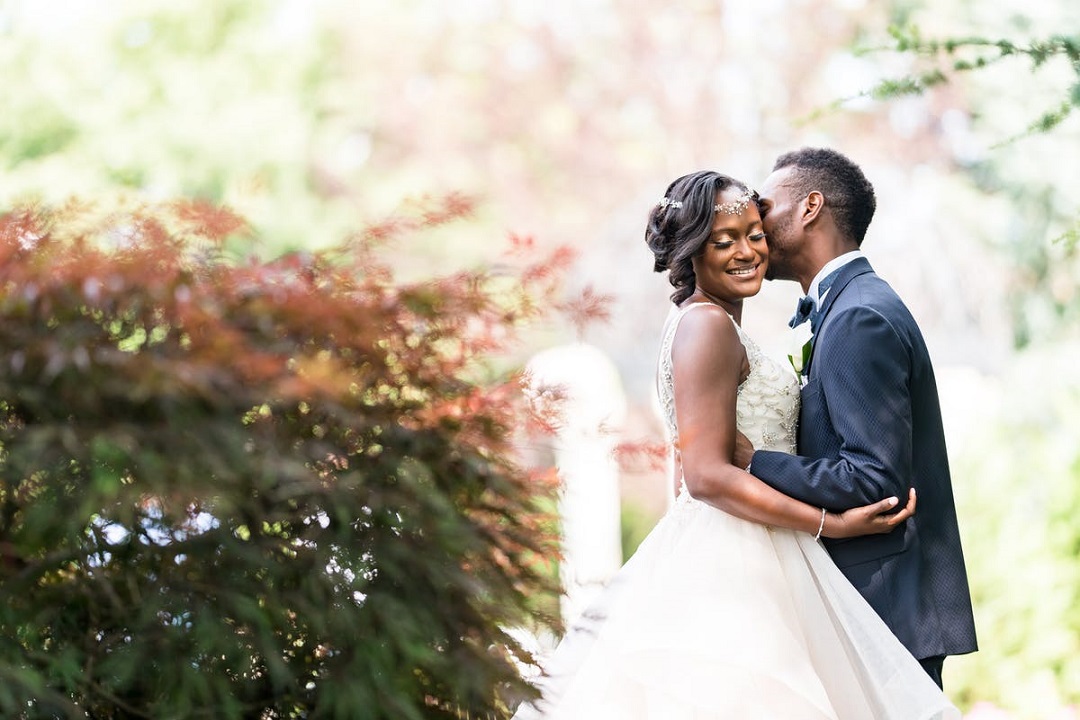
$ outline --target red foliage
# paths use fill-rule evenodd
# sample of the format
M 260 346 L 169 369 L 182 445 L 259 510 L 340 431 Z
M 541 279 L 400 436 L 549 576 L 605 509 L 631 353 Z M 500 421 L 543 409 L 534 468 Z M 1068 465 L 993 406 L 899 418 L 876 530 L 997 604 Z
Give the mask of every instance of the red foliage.
M 559 282 L 573 255 L 563 248 L 538 259 L 528 240 L 512 239 L 512 251 L 493 267 L 409 284 L 397 283 L 380 251 L 408 235 L 470 214 L 473 201 L 454 195 L 365 228 L 339 247 L 269 260 L 228 261 L 222 245 L 251 231 L 230 211 L 192 200 L 104 215 L 87 206 L 25 208 L 0 219 L 0 396 L 6 418 L 0 429 L 0 587 L 23 596 L 25 613 L 44 606 L 63 612 L 58 592 L 86 598 L 89 616 L 35 627 L 52 646 L 67 648 L 93 676 L 57 690 L 88 708 L 124 696 L 127 703 L 164 702 L 194 667 L 220 679 L 222 696 L 259 692 L 263 685 L 231 666 L 239 658 L 293 668 L 262 707 L 317 707 L 321 696 L 304 689 L 309 676 L 324 694 L 337 678 L 396 677 L 370 686 L 373 698 L 394 690 L 417 697 L 494 709 L 496 685 L 516 682 L 516 665 L 486 648 L 513 645 L 500 628 L 523 619 L 535 593 L 554 592 L 549 564 L 556 554 L 551 511 L 557 476 L 530 472 L 516 464 L 516 431 L 527 422 L 517 377 L 478 382 L 492 373 L 491 359 L 512 349 L 520 328 L 562 307 L 580 319 L 603 314 L 603 301 L 588 289 L 580 302 L 563 303 Z M 153 663 L 181 647 L 168 645 L 176 600 L 199 607 L 203 642 L 221 643 L 183 670 Z M 149 690 L 135 692 L 123 677 L 106 673 L 112 650 L 84 641 L 92 633 L 137 637 L 129 649 Z M 395 655 L 361 653 L 365 632 L 381 632 L 406 660 L 380 666 Z M 196 519 L 207 512 L 221 525 L 214 543 L 193 536 Z M 102 523 L 147 540 L 109 546 Z M 299 601 L 292 581 L 266 579 L 274 572 L 305 578 Z M 255 595 L 265 617 L 253 626 L 246 591 Z M 349 581 L 327 567 L 358 568 Z M 333 621 L 306 616 L 323 604 Z M 435 610 L 416 603 L 435 594 L 441 598 Z M 163 706 L 140 705 L 152 717 Z
M 598 294 L 592 286 L 586 286 L 577 297 L 571 298 L 561 303 L 558 309 L 564 313 L 579 335 L 583 333 L 585 327 L 592 323 L 609 320 L 611 315 L 610 306 L 613 301 L 612 295 Z
M 628 441 L 617 444 L 615 451 L 615 456 L 621 467 L 628 469 L 643 469 L 653 471 L 663 470 L 666 466 L 670 449 L 667 443 L 654 441 L 640 441 L 632 442 Z
M 169 205 L 176 218 L 187 228 L 180 229 L 182 234 L 188 233 L 214 241 L 219 241 L 231 235 L 250 229 L 246 220 L 226 208 L 219 207 L 202 200 L 176 200 Z

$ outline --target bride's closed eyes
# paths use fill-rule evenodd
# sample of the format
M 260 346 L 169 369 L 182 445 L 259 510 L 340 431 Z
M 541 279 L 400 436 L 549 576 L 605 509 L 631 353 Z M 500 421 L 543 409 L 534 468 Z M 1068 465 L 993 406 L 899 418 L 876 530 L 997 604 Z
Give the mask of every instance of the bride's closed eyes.
M 734 244 L 735 240 L 725 239 L 721 240 L 719 239 L 711 241 L 714 248 L 721 249 L 725 249 L 730 247 Z M 759 242 L 766 239 L 766 235 L 763 231 L 746 236 L 752 242 Z

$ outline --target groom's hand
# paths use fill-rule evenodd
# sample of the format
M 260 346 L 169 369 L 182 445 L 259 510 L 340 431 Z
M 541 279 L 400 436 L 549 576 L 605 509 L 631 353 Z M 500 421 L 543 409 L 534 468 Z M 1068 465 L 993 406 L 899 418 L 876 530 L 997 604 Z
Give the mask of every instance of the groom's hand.
M 735 438 L 735 444 L 733 454 L 733 466 L 740 468 L 747 468 L 750 466 L 755 449 L 752 443 L 742 432 L 736 431 Z

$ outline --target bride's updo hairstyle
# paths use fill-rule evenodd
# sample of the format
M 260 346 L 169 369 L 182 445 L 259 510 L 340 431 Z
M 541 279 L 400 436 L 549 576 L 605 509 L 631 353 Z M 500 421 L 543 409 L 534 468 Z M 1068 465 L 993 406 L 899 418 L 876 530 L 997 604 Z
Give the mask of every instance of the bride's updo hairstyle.
M 669 185 L 663 199 L 650 212 L 645 237 L 646 242 L 654 257 L 654 272 L 668 271 L 669 282 L 675 289 L 671 296 L 672 303 L 679 305 L 695 291 L 696 280 L 691 261 L 704 247 L 711 234 L 718 194 L 731 188 L 747 192 L 747 186 L 731 177 L 712 171 L 700 171 L 679 177 Z

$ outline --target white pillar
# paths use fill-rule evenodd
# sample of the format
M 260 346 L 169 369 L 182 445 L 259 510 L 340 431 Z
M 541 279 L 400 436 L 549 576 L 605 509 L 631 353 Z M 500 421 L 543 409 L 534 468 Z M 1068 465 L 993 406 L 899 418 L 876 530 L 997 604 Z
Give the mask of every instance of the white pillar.
M 562 606 L 563 619 L 569 622 L 584 610 L 595 594 L 604 587 L 622 563 L 618 469 L 614 453 L 627 410 L 625 396 L 617 369 L 603 352 L 590 345 L 579 343 L 546 350 L 533 357 L 528 364 L 532 397 L 557 397 L 556 411 L 560 420 L 554 442 L 555 458 L 563 486 L 559 509 L 562 520 L 564 560 L 561 565 L 561 576 L 565 591 Z

